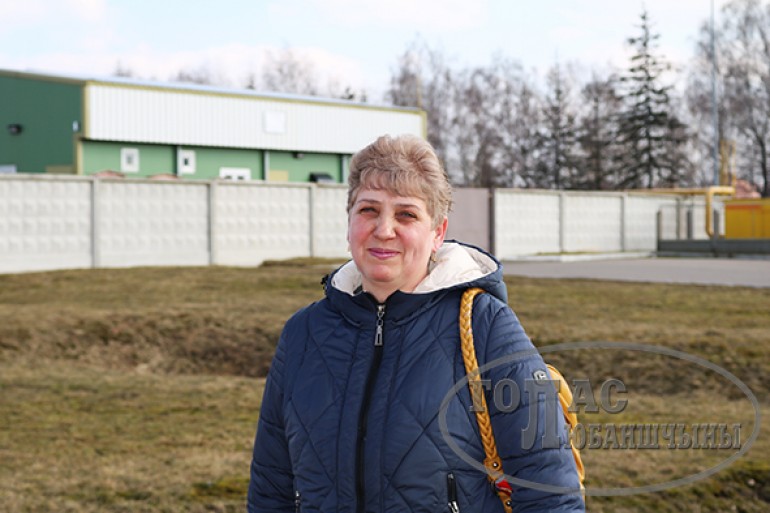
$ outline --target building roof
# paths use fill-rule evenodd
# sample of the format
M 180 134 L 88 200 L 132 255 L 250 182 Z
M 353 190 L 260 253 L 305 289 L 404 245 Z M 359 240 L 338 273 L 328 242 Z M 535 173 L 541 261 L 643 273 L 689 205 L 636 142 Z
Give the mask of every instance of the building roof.
M 166 82 L 125 77 L 58 73 L 33 70 L 24 70 L 0 69 L 0 76 L 7 76 L 54 82 L 63 82 L 84 85 L 91 83 L 186 92 L 208 93 L 214 95 L 229 95 L 273 100 L 334 105 L 361 108 L 383 109 L 416 112 L 420 112 L 419 108 L 357 102 L 352 100 L 286 93 L 258 91 L 242 88 L 206 85 L 178 82 Z

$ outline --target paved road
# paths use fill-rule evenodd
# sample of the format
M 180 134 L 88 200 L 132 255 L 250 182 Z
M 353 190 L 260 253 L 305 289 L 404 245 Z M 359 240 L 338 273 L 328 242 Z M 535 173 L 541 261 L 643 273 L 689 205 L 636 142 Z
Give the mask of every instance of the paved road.
M 733 286 L 770 287 L 770 260 L 698 258 L 641 258 L 634 259 L 598 260 L 574 262 L 518 262 L 514 261 L 504 262 L 504 273 L 510 275 L 550 278 L 581 278 L 643 282 L 657 282 L 703 284 Z

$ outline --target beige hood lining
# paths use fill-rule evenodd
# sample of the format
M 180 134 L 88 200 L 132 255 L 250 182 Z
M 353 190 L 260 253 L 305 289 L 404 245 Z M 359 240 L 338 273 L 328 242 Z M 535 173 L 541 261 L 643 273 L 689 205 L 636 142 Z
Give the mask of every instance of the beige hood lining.
M 430 272 L 426 277 L 415 289 L 412 293 L 429 293 L 476 280 L 492 273 L 497 270 L 497 263 L 491 257 L 476 249 L 451 242 L 443 243 L 436 255 L 437 262 L 433 264 Z M 351 295 L 362 285 L 361 275 L 354 261 L 349 261 L 333 277 L 332 286 Z

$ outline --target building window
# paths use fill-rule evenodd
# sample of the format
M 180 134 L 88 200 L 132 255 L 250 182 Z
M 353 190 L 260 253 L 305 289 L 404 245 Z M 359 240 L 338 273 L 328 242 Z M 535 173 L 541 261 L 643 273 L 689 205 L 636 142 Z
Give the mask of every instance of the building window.
M 120 156 L 121 156 L 121 172 L 139 172 L 140 166 L 139 153 L 139 149 L 135 148 L 122 148 Z
M 179 149 L 177 157 L 177 165 L 178 175 L 186 175 L 195 174 L 196 170 L 196 158 L 195 151 L 191 150 L 183 150 Z
M 268 111 L 264 113 L 264 123 L 263 127 L 265 132 L 271 134 L 284 134 L 286 131 L 286 114 L 281 111 Z
M 221 167 L 219 174 L 220 178 L 228 180 L 240 181 L 251 180 L 251 170 L 248 168 L 243 168 Z

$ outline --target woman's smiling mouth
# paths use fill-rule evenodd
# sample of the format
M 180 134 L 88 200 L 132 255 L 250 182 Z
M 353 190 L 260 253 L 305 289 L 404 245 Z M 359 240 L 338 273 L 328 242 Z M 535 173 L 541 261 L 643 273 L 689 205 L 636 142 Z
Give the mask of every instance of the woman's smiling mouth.
M 367 251 L 373 256 L 380 259 L 385 259 L 393 257 L 399 254 L 399 252 L 394 250 L 390 250 L 381 248 L 371 248 Z

